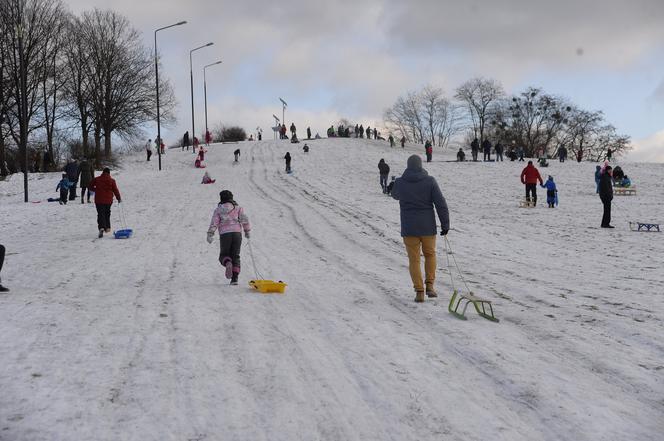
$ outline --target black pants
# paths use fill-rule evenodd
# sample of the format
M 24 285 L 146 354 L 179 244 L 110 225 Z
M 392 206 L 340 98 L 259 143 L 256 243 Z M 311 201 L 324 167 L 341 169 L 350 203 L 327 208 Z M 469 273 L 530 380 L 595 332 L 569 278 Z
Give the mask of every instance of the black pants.
M 385 193 L 387 192 L 387 186 L 388 174 L 380 174 L 380 184 L 384 194 Z
M 501 152 L 496 152 L 496 162 L 501 161 L 503 161 L 503 153 Z
M 236 232 L 222 234 L 220 237 L 220 250 L 219 261 L 224 266 L 226 259 L 230 259 L 232 263 L 234 273 L 240 273 L 241 262 L 240 259 L 240 255 L 242 240 L 242 233 Z
M 87 201 L 90 202 L 90 192 L 89 188 L 85 187 L 81 187 L 81 203 L 83 203 L 86 192 L 87 189 Z
M 150 161 L 150 159 L 152 155 L 152 151 L 150 150 L 148 150 L 147 153 L 147 161 Z
M 483 160 L 486 161 L 490 161 L 490 152 L 484 152 L 484 155 Z
M 67 204 L 68 196 L 68 189 L 63 189 L 61 188 L 60 192 L 60 196 L 59 203 L 62 204 Z
M 472 154 L 473 161 L 477 161 L 478 155 L 478 151 L 476 150 L 472 150 L 471 154 Z
M 287 161 L 286 164 L 286 171 L 288 174 L 291 170 L 291 165 L 290 161 Z
M 602 200 L 603 206 L 603 214 L 601 226 L 606 227 L 610 225 L 611 219 L 611 200 Z
M 427 162 L 431 162 L 432 158 L 432 154 L 430 153 L 426 153 Z
M 0 271 L 1 271 L 3 266 L 5 254 L 5 247 L 2 245 L 0 245 Z
M 110 229 L 111 227 L 110 223 L 111 209 L 111 204 L 96 204 L 98 229 Z
M 69 189 L 69 200 L 75 200 L 77 197 L 76 190 L 76 186 L 77 182 L 73 182 L 71 187 Z
M 535 205 L 536 205 L 537 199 L 537 193 L 536 191 L 537 185 L 536 183 L 534 184 L 526 184 L 526 198 L 527 200 L 533 200 L 534 204 Z M 531 193 L 532 195 L 532 199 L 531 198 Z

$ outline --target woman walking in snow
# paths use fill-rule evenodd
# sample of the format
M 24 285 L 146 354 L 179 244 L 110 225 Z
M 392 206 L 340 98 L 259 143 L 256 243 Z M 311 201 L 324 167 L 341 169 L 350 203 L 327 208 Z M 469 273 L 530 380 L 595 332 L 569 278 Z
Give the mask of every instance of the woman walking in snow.
M 214 234 L 217 230 L 220 235 L 220 251 L 219 260 L 221 265 L 225 267 L 225 277 L 231 279 L 231 285 L 237 285 L 241 266 L 240 255 L 242 240 L 242 231 L 244 231 L 245 238 L 249 239 L 251 229 L 248 218 L 245 214 L 243 208 L 238 205 L 233 198 L 233 194 L 228 190 L 223 190 L 220 194 L 220 201 L 213 213 L 212 218 L 207 234 L 207 239 L 208 243 L 212 243 L 214 239 Z

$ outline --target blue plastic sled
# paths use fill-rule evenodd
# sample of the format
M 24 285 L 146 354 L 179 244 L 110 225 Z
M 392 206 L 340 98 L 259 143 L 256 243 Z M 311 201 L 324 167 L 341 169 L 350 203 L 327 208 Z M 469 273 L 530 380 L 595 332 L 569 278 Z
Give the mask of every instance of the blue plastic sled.
M 115 239 L 127 239 L 131 237 L 133 233 L 133 229 L 122 229 L 114 232 L 114 235 Z

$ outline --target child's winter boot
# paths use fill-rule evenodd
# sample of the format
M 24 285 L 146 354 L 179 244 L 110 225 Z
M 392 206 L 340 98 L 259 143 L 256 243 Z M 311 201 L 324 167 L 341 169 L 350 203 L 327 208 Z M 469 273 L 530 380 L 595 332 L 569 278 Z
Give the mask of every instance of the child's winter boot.
M 225 276 L 227 279 L 231 279 L 233 274 L 232 269 L 232 263 L 231 258 L 227 257 L 223 259 L 222 264 L 225 268 Z
M 233 272 L 232 275 L 230 284 L 233 285 L 238 285 L 238 278 L 239 274 L 237 272 Z

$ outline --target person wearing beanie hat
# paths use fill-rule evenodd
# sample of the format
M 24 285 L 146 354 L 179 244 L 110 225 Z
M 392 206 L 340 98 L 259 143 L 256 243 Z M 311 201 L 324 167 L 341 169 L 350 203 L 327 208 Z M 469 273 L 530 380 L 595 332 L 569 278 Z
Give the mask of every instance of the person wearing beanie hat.
M 207 239 L 208 243 L 212 243 L 214 239 L 214 233 L 218 230 L 220 237 L 220 248 L 219 261 L 225 269 L 226 278 L 231 279 L 231 285 L 237 285 L 241 266 L 240 255 L 242 240 L 242 231 L 244 231 L 245 238 L 249 240 L 251 227 L 248 218 L 241 207 L 234 201 L 234 197 L 231 191 L 227 190 L 220 191 L 220 201 L 213 213 L 212 218 L 207 234 Z
M 604 169 L 603 173 L 601 173 L 599 184 L 599 196 L 603 205 L 603 215 L 601 225 L 602 228 L 615 228 L 610 225 L 611 217 L 611 202 L 613 198 L 612 171 L 612 167 L 607 165 Z
M 417 155 L 411 155 L 407 161 L 407 168 L 401 177 L 395 180 L 391 192 L 392 197 L 400 202 L 401 233 L 409 259 L 409 271 L 416 294 L 415 302 L 424 302 L 425 287 L 428 298 L 438 297 L 434 288 L 436 265 L 436 212 L 441 225 L 441 235 L 445 236 L 449 230 L 449 213 L 447 205 L 436 180 L 425 171 L 422 166 L 422 159 Z M 425 264 L 425 278 L 423 284 L 420 262 L 420 254 L 424 254 Z

